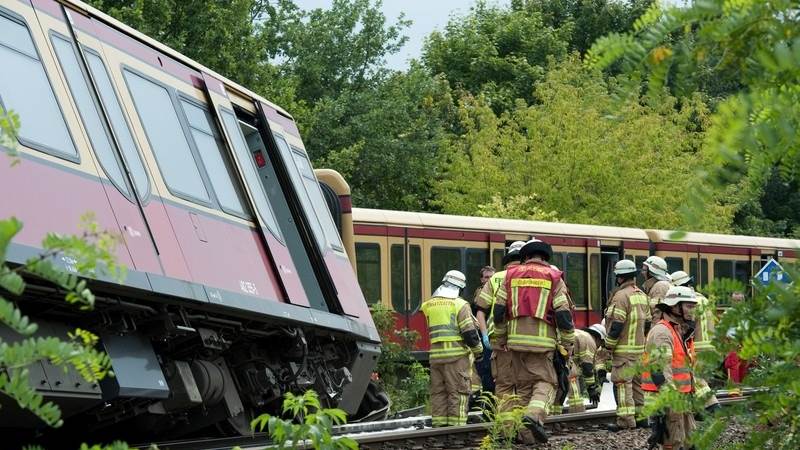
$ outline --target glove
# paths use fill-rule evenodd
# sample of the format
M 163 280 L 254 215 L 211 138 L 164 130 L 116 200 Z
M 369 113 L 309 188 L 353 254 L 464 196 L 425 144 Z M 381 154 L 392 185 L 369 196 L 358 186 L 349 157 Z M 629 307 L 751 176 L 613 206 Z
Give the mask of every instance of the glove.
M 600 384 L 602 384 L 608 382 L 607 377 L 607 371 L 604 369 L 599 369 L 597 372 L 597 376 Z
M 484 348 L 490 351 L 492 350 L 492 347 L 489 340 L 488 335 L 484 334 L 482 336 L 482 343 Z
M 587 389 L 590 401 L 591 402 L 595 404 L 598 404 L 600 400 L 600 391 L 599 387 L 595 384 L 594 384 L 587 386 Z

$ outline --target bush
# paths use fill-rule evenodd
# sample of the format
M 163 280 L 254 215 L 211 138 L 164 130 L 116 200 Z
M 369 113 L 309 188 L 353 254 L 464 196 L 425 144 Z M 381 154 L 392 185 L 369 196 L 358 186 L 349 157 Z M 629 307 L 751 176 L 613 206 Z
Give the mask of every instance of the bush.
M 395 412 L 422 405 L 427 405 L 428 399 L 430 378 L 428 369 L 415 360 L 411 352 L 419 338 L 419 332 L 405 328 L 395 331 L 395 316 L 393 311 L 378 303 L 371 307 L 372 316 L 380 335 L 384 337 L 381 346 L 382 351 L 376 369 L 379 384 L 389 396 L 392 402 L 391 411 Z

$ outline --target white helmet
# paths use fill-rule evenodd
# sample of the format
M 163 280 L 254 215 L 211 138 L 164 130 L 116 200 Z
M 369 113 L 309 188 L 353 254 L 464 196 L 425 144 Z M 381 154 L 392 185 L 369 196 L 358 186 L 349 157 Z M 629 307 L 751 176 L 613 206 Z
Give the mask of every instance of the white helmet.
M 514 241 L 508 246 L 507 250 L 507 254 L 512 254 L 519 253 L 519 252 L 525 244 L 527 242 L 523 241 Z
M 618 261 L 615 265 L 614 270 L 614 275 L 620 275 L 624 274 L 633 273 L 637 271 L 635 263 L 632 261 L 627 259 L 623 259 Z
M 647 268 L 652 275 L 659 280 L 666 281 L 670 281 L 670 277 L 667 271 L 667 265 L 666 261 L 662 258 L 658 256 L 650 256 L 644 261 L 643 266 Z
M 607 334 L 604 326 L 599 323 L 596 323 L 587 328 L 587 331 L 592 331 L 598 334 L 602 341 L 605 341 Z
M 659 304 L 663 304 L 669 306 L 674 306 L 681 302 L 697 303 L 697 299 L 695 293 L 691 288 L 684 286 L 674 286 L 669 289 L 664 297 Z
M 466 279 L 465 275 L 461 272 L 457 270 L 449 270 L 445 275 L 442 280 L 443 283 L 449 283 L 461 289 L 466 288 Z
M 681 286 L 685 285 L 691 281 L 692 277 L 684 271 L 676 271 L 670 275 L 672 279 L 672 284 L 675 286 Z

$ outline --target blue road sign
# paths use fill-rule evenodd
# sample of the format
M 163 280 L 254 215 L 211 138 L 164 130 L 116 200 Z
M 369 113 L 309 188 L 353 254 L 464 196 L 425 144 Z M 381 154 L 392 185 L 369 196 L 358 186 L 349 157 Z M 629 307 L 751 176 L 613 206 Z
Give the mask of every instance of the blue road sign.
M 780 264 L 774 259 L 770 259 L 757 273 L 754 278 L 757 282 L 763 285 L 768 285 L 770 282 L 775 281 L 783 283 L 790 284 L 792 281 L 788 274 L 784 270 Z

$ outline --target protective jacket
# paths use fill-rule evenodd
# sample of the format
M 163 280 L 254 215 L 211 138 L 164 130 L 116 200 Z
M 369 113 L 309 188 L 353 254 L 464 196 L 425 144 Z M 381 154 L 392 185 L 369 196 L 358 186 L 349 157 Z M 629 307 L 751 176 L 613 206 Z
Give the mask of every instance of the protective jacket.
M 595 358 L 597 350 L 597 346 L 592 336 L 588 333 L 579 329 L 575 329 L 575 344 L 573 352 L 573 356 L 574 368 L 579 370 L 579 374 L 583 377 L 586 385 L 593 385 L 596 383 L 595 372 Z M 579 375 L 577 373 L 570 376 Z
M 655 306 L 665 297 L 667 292 L 672 285 L 669 281 L 662 280 L 652 277 L 645 281 L 642 287 L 643 292 L 647 295 L 649 308 L 650 320 L 653 325 L 661 319 L 661 310 Z
M 680 325 L 671 320 L 671 316 L 665 314 L 663 319 L 656 324 L 648 335 L 647 344 L 647 350 L 642 359 L 646 366 L 649 362 L 651 355 L 659 355 L 661 363 L 654 362 L 661 372 L 644 371 L 642 375 L 642 390 L 652 392 L 656 392 L 663 383 L 673 383 L 679 392 L 690 393 L 694 391 L 692 368 L 695 356 L 693 337 L 683 338 Z
M 696 311 L 700 312 L 700 315 L 694 335 L 694 344 L 696 351 L 701 352 L 699 351 L 713 350 L 713 346 L 711 342 L 711 337 L 714 331 L 716 318 L 714 309 L 708 298 L 696 291 L 696 296 L 698 303 Z
M 430 337 L 431 346 L 429 355 L 431 363 L 448 363 L 467 356 L 471 353 L 476 357 L 480 357 L 483 349 L 468 302 L 460 298 L 433 297 L 422 304 L 421 309 L 426 318 Z M 470 342 L 465 341 L 465 336 Z
M 480 292 L 475 300 L 477 307 L 485 311 L 488 311 L 486 320 L 487 332 L 492 346 L 506 344 L 507 331 L 506 322 L 496 323 L 494 319 L 496 296 L 502 284 L 504 284 L 507 270 L 494 273 L 491 277 L 488 282 L 483 285 Z M 519 265 L 515 260 L 507 265 L 507 269 Z
M 635 284 L 634 280 L 629 280 L 622 284 L 615 293 L 606 311 L 605 320 L 607 335 L 605 344 L 614 359 L 623 358 L 636 360 L 645 349 L 645 334 L 644 330 L 645 322 L 650 319 L 648 301 L 647 297 Z
M 509 349 L 524 352 L 544 352 L 555 350 L 558 338 L 567 351 L 571 351 L 574 340 L 574 323 L 569 305 L 566 286 L 561 278 L 561 273 L 551 268 L 548 262 L 533 260 L 506 270 L 504 283 L 499 287 L 496 297 L 496 305 L 503 305 L 506 310 L 504 318 L 507 323 L 507 344 Z

